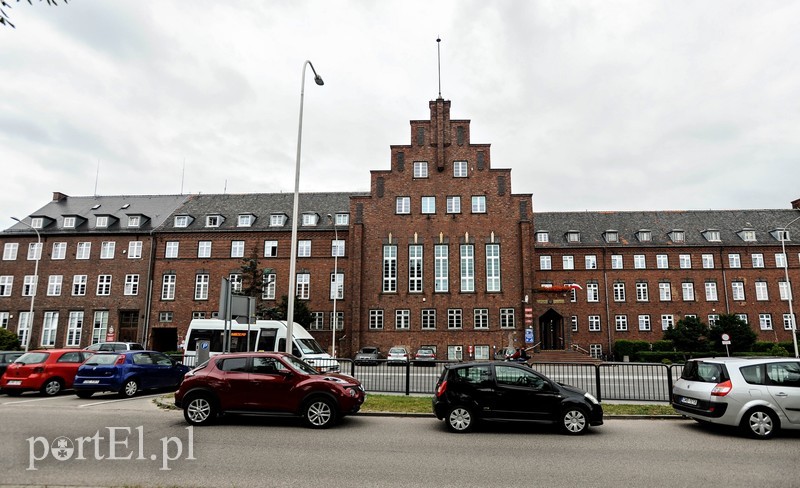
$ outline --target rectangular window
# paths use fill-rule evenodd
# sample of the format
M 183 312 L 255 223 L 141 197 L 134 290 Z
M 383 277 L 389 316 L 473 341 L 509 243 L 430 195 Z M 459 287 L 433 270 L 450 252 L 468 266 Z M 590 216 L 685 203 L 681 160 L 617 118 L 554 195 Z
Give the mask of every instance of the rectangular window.
M 535 237 L 536 235 L 536 242 L 541 243 L 545 243 L 549 242 L 549 232 L 540 231 L 535 233 Z
M 311 240 L 302 240 L 298 241 L 298 245 L 297 254 L 298 257 L 311 257 Z
M 763 281 L 755 281 L 756 299 L 758 301 L 769 301 L 768 295 L 767 282 Z
M 197 258 L 211 258 L 212 242 L 210 241 L 198 241 L 198 251 Z
M 731 269 L 741 268 L 741 259 L 739 254 L 738 253 L 734 253 L 732 254 L 728 254 L 729 266 Z
M 13 285 L 13 276 L 9 275 L 0 276 L 0 297 L 7 297 L 11 296 Z
M 176 216 L 174 219 L 174 226 L 177 228 L 184 228 L 188 227 L 189 223 L 189 217 L 187 216 Z
M 329 299 L 343 300 L 344 296 L 343 292 L 344 288 L 344 273 L 331 273 L 331 281 L 330 292 Z
M 91 246 L 91 242 L 78 242 L 76 250 L 76 260 L 86 260 L 90 259 Z
M 477 308 L 473 310 L 474 329 L 489 329 L 489 314 L 488 309 L 484 308 Z
M 763 254 L 759 253 L 755 253 L 751 255 L 752 261 L 752 267 L 755 268 L 764 268 L 764 261 Z
M 301 225 L 306 227 L 311 226 L 316 226 L 317 224 L 318 219 L 318 215 L 314 213 L 306 213 L 302 215 L 302 220 Z
M 468 176 L 468 170 L 467 161 L 454 161 L 453 166 L 453 176 L 457 178 L 464 178 Z
M 65 344 L 66 347 L 78 347 L 80 344 L 84 319 L 84 311 L 70 311 L 68 318 L 68 326 Z
M 46 311 L 44 314 L 43 326 L 41 340 L 41 346 L 46 347 L 51 347 L 55 345 L 59 314 L 58 312 L 50 311 Z
M 651 329 L 651 324 L 650 315 L 639 315 L 638 317 L 639 329 L 641 331 L 650 331 Z
M 400 309 L 396 311 L 395 324 L 395 328 L 399 330 L 410 330 L 410 310 L 406 309 Z
M 16 260 L 18 252 L 18 243 L 5 243 L 4 246 L 3 255 L 2 259 L 5 261 L 11 261 Z
M 209 288 L 209 274 L 197 274 L 196 277 L 194 300 L 208 300 Z
M 734 314 L 736 318 L 740 320 L 744 323 L 747 324 L 749 323 L 747 314 L 737 313 L 738 314 Z
M 622 255 L 612 255 L 611 258 L 611 265 L 612 269 L 623 269 L 623 259 Z
M 471 213 L 486 213 L 486 197 L 481 195 L 479 196 L 471 196 Z
M 128 219 L 128 227 L 131 228 L 139 227 L 140 225 L 141 220 L 140 216 L 129 216 Z
M 775 259 L 776 267 L 779 268 L 784 268 L 786 265 L 786 255 L 782 253 L 776 253 L 775 255 Z
M 41 260 L 41 252 L 43 244 L 39 242 L 34 242 L 29 244 L 28 252 L 27 257 L 28 260 Z
M 682 254 L 680 255 L 679 256 L 679 267 L 682 269 L 691 269 L 692 265 L 691 264 L 691 255 L 687 254 Z
M 785 330 L 793 330 L 794 328 L 794 315 L 795 314 L 791 315 L 787 313 L 782 314 L 783 325 Z
M 512 308 L 500 308 L 500 325 L 501 329 L 511 329 L 515 328 L 515 310 Z
M 447 245 L 434 245 L 434 256 L 434 276 L 435 292 L 449 292 L 449 250 Z
M 179 241 L 168 241 L 165 245 L 165 258 L 177 258 L 179 251 Z
M 23 297 L 30 296 L 36 296 L 37 280 L 38 276 L 32 275 L 26 275 L 23 282 L 22 295 Z
M 17 334 L 21 345 L 27 343 L 28 333 L 30 329 L 30 323 L 33 318 L 31 313 L 27 311 L 18 313 L 18 330 Z
M 615 330 L 618 331 L 627 331 L 628 329 L 628 325 L 627 316 L 625 315 L 616 315 L 615 318 Z
M 570 321 L 571 319 L 571 324 L 572 332 L 578 332 L 578 318 L 576 315 L 572 315 Z
M 565 270 L 573 270 L 574 268 L 574 257 L 570 255 L 566 255 L 562 256 L 562 269 Z
M 791 293 L 791 289 L 789 285 L 790 284 L 785 281 L 778 282 L 779 288 L 779 292 L 780 300 L 784 301 L 788 301 L 792 297 Z
M 474 360 L 489 360 L 490 358 L 489 349 L 489 345 L 475 345 L 474 348 Z
M 461 288 L 461 292 L 474 292 L 474 246 L 469 244 L 464 244 L 460 246 L 460 268 Z
M 436 330 L 436 309 L 423 309 L 421 312 L 421 326 L 422 330 Z
M 240 294 L 242 291 L 243 283 L 243 279 L 241 274 L 237 273 L 231 273 L 228 278 L 229 282 L 230 290 L 233 294 Z
M 646 268 L 646 264 L 645 255 L 634 255 L 634 269 L 644 269 Z
M 267 300 L 274 300 L 276 295 L 276 273 L 268 273 L 263 275 L 262 295 L 262 299 Z
M 731 283 L 732 291 L 732 300 L 737 301 L 744 301 L 745 299 L 744 283 L 740 281 L 734 281 Z
M 759 313 L 759 325 L 761 330 L 772 330 L 773 326 L 772 325 L 772 321 L 771 314 L 767 313 Z
M 101 248 L 100 259 L 113 259 L 115 254 L 115 241 L 105 241 L 101 243 Z
M 601 319 L 600 315 L 588 315 L 588 327 L 590 332 L 599 332 L 601 329 Z
M 413 165 L 413 178 L 428 178 L 428 163 L 423 161 L 416 161 Z
M 409 248 L 409 292 L 422 292 L 423 280 L 423 245 L 411 245 Z
M 657 262 L 657 268 L 660 269 L 667 269 L 669 268 L 668 259 L 668 255 L 664 254 L 659 254 L 656 256 Z
M 683 301 L 694 301 L 694 288 L 693 283 L 689 282 L 683 282 L 682 285 L 682 293 Z
M 331 257 L 345 257 L 345 240 L 335 240 L 335 239 L 331 241 Z
M 87 275 L 73 275 L 72 294 L 74 296 L 84 296 L 86 293 L 87 282 L 88 278 Z
M 111 287 L 112 275 L 99 275 L 97 283 L 96 294 L 98 296 L 110 296 L 111 292 Z
M 597 267 L 597 259 L 596 255 L 586 255 L 585 258 L 585 269 L 589 270 L 590 269 L 596 269 Z
M 369 311 L 369 330 L 379 330 L 384 328 L 384 310 L 376 310 L 374 309 Z
M 702 267 L 705 269 L 713 269 L 714 267 L 714 258 L 713 254 L 702 254 L 701 258 L 702 260 Z
M 448 196 L 446 199 L 446 212 L 449 214 L 456 214 L 461 213 L 461 200 L 460 196 Z
M 348 226 L 349 224 L 349 214 L 347 213 L 337 213 L 335 216 L 335 225 L 338 226 Z
M 336 330 L 343 330 L 344 318 L 344 312 L 341 311 L 337 311 L 334 318 L 334 312 L 330 312 L 329 322 L 332 324 L 331 327 L 334 328 L 334 326 Z
M 674 327 L 674 316 L 671 314 L 664 314 L 662 315 L 661 316 L 661 322 L 662 330 L 668 330 L 670 327 Z
M 663 302 L 664 301 L 671 301 L 671 286 L 669 282 L 660 282 L 659 285 L 659 300 Z
M 709 314 L 708 317 L 708 323 L 709 327 L 714 327 L 719 322 L 719 318 L 720 318 L 719 314 Z
M 205 226 L 208 227 L 218 227 L 220 226 L 222 221 L 221 216 L 217 215 L 208 215 L 210 216 L 206 216 L 206 222 Z
M 323 330 L 324 326 L 324 312 L 311 312 L 312 320 L 310 327 L 311 330 Z
M 62 288 L 63 276 L 61 275 L 51 275 L 48 280 L 47 296 L 60 296 Z
M 547 255 L 541 255 L 539 256 L 540 264 L 540 270 L 548 270 L 552 269 L 552 260 L 551 256 Z
M 462 314 L 462 309 L 448 309 L 448 329 L 451 330 L 462 329 L 463 325 Z
M 383 248 L 383 270 L 382 291 L 385 293 L 393 293 L 397 291 L 397 246 L 393 245 L 385 245 Z
M 436 214 L 436 196 L 422 196 L 421 199 L 421 214 Z
M 143 241 L 130 241 L 128 248 L 128 259 L 140 259 L 142 256 L 142 251 Z
M 246 215 L 238 215 L 238 219 L 237 226 L 240 227 L 251 227 L 253 222 L 253 216 L 248 214 L 244 214 Z
M 65 259 L 66 255 L 67 243 L 65 242 L 54 242 L 52 248 L 51 260 L 61 260 Z
M 718 301 L 717 285 L 716 282 L 705 282 L 705 289 L 706 301 Z
M 487 292 L 497 292 L 501 291 L 500 245 L 498 244 L 486 244 L 486 288 Z
M 270 227 L 281 227 L 285 225 L 285 222 L 287 218 L 286 215 L 282 214 L 271 214 L 270 217 Z
M 625 302 L 625 283 L 613 283 L 613 297 L 615 302 Z
M 296 278 L 297 282 L 296 287 L 296 297 L 299 299 L 306 300 L 310 299 L 310 274 L 306 273 L 298 273 Z
M 587 283 L 587 302 L 599 302 L 599 285 L 596 283 Z
M 94 318 L 91 343 L 94 344 L 105 341 L 106 339 L 108 325 L 109 311 L 96 311 L 94 314 Z
M 162 281 L 162 285 L 161 300 L 175 300 L 176 280 L 176 274 L 164 274 Z
M 245 241 L 236 240 L 231 242 L 231 253 L 230 258 L 244 258 Z
M 264 242 L 264 257 L 277 257 L 278 242 L 273 240 L 268 240 Z
M 649 295 L 648 284 L 644 282 L 637 282 L 636 285 L 636 297 L 637 301 L 641 302 L 645 302 L 649 301 Z
M 396 198 L 396 214 L 410 214 L 410 196 L 400 196 Z

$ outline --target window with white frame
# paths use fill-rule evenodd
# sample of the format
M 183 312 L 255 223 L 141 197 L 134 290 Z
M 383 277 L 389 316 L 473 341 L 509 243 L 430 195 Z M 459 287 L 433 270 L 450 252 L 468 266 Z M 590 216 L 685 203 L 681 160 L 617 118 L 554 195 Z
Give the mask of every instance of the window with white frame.
M 379 330 L 384 328 L 384 311 L 379 309 L 370 309 L 369 312 L 369 330 Z
M 206 215 L 206 220 L 205 227 L 218 227 L 221 225 L 222 221 L 222 217 L 219 215 L 208 215 L 207 217 Z
M 618 232 L 614 231 L 607 231 L 604 233 L 604 237 L 607 243 L 615 243 L 619 241 L 618 236 Z
M 428 163 L 424 161 L 415 161 L 413 164 L 413 178 L 428 178 Z
M 706 301 L 718 301 L 718 297 L 717 286 L 716 282 L 708 281 L 705 284 L 705 289 Z
M 336 272 L 331 274 L 330 292 L 329 297 L 331 299 L 342 300 L 344 297 L 344 274 Z
M 318 215 L 315 213 L 304 213 L 302 217 L 301 225 L 305 227 L 312 226 L 316 226 L 318 221 Z
M 626 297 L 625 296 L 625 284 L 621 282 L 616 282 L 618 283 L 613 283 L 613 298 L 615 302 L 625 302 Z
M 410 214 L 410 196 L 398 196 L 396 199 L 396 214 Z
M 135 228 L 140 226 L 141 221 L 141 217 L 137 215 L 138 216 L 128 216 L 128 222 L 127 227 L 131 228 Z
M 497 244 L 486 244 L 486 292 L 497 292 L 501 291 L 501 279 L 500 256 L 500 246 Z
M 671 314 L 662 314 L 661 317 L 661 324 L 662 330 L 667 330 L 671 327 L 674 327 L 674 316 Z
M 785 281 L 778 281 L 780 300 L 784 301 L 788 301 L 792 297 L 790 284 Z
M 775 259 L 776 267 L 779 268 L 784 268 L 786 265 L 786 255 L 782 253 L 776 253 L 775 255 Z
M 649 315 L 643 314 L 645 315 L 639 315 L 638 318 L 639 330 L 642 331 L 650 331 L 651 329 L 651 324 L 650 315 Z
M 487 345 L 475 345 L 474 348 L 474 360 L 490 360 L 489 346 Z
M 736 253 L 730 253 L 728 255 L 729 267 L 733 269 L 741 268 L 741 259 L 740 254 Z
M 759 325 L 761 330 L 772 330 L 773 326 L 772 325 L 772 319 L 771 314 L 767 313 L 759 313 Z
M 264 257 L 277 257 L 278 253 L 278 242 L 274 240 L 268 240 L 264 242 Z
M 659 282 L 659 300 L 663 302 L 666 301 L 671 301 L 671 284 L 668 282 Z
M 588 315 L 588 330 L 591 332 L 599 332 L 601 329 L 601 315 Z
M 446 201 L 446 212 L 449 214 L 456 214 L 461 213 L 461 196 L 447 196 Z
M 682 254 L 680 255 L 679 256 L 679 267 L 682 269 L 691 269 L 692 266 L 691 261 L 691 255 L 687 254 Z
M 794 314 L 783 313 L 782 317 L 783 325 L 785 330 L 793 330 L 794 328 L 794 321 L 795 317 Z
M 91 344 L 94 344 L 105 341 L 107 333 L 109 313 L 108 311 L 95 311 L 94 316 Z
M 713 269 L 714 267 L 714 258 L 713 254 L 702 254 L 701 257 L 702 264 L 702 268 L 707 269 Z
M 84 311 L 70 311 L 68 317 L 67 334 L 65 342 L 65 347 L 79 347 L 81 338 L 84 320 Z
M 210 278 L 208 274 L 197 274 L 196 277 L 194 299 L 197 300 L 208 300 L 209 290 L 209 284 Z
M 298 273 L 296 279 L 296 295 L 298 299 L 306 300 L 310 299 L 310 273 Z
M 348 226 L 349 224 L 349 214 L 347 213 L 339 213 L 335 214 L 335 225 L 338 226 Z
M 703 233 L 703 234 L 707 241 L 712 242 L 719 242 L 721 241 L 720 232 L 719 230 L 708 230 Z
M 189 216 L 185 215 L 181 215 L 179 216 L 175 216 L 174 221 L 174 227 L 179 228 L 184 228 L 188 227 L 189 223 Z
M 130 241 L 128 247 L 128 259 L 140 259 L 142 256 L 143 241 Z
M 423 245 L 409 245 L 409 292 L 422 292 L 423 280 Z
M 2 311 L 4 312 L 0 312 L 0 328 L 7 329 L 8 329 L 10 317 L 10 313 L 8 312 Z
M 16 260 L 18 252 L 18 243 L 5 243 L 4 246 L 2 260 L 7 261 L 11 261 Z
M 598 344 L 594 343 L 589 345 L 589 349 L 590 355 L 593 358 L 599 359 L 603 357 L 603 353 L 602 344 Z
M 453 176 L 457 178 L 464 178 L 468 176 L 468 168 L 467 161 L 454 161 L 453 166 Z
M 277 275 L 274 273 L 265 273 L 263 277 L 262 295 L 262 299 L 267 300 L 274 300 L 276 295 L 276 279 Z
M 649 301 L 649 293 L 648 284 L 645 282 L 637 282 L 635 286 L 636 286 L 636 300 L 639 302 L 645 302 Z
M 64 260 L 66 256 L 67 242 L 54 242 L 52 247 L 51 260 Z
M 469 293 L 474 292 L 474 275 L 475 271 L 474 266 L 474 246 L 470 244 L 462 244 L 460 247 L 460 271 L 461 293 Z
M 233 294 L 238 294 L 242 292 L 243 284 L 243 279 L 242 274 L 238 273 L 230 273 L 228 279 L 229 279 L 230 289 Z
M 24 276 L 22 292 L 22 296 L 25 297 L 36 296 L 37 280 L 38 276 L 34 275 L 27 275 Z
M 115 247 L 116 243 L 113 241 L 105 241 L 101 243 L 101 248 L 100 259 L 113 259 L 115 254 Z
M 331 240 L 331 257 L 345 257 L 345 240 L 337 240 L 333 239 L 335 240 Z
M 192 311 L 192 319 L 205 319 L 206 317 L 206 312 L 202 311 Z
M 198 241 L 198 251 L 197 258 L 210 258 L 212 249 L 212 241 Z
M 91 247 L 91 242 L 78 242 L 76 250 L 76 260 L 86 260 L 90 259 Z
M 400 330 L 410 330 L 410 310 L 406 309 L 397 309 L 395 315 L 395 329 Z
M 562 256 L 562 269 L 565 270 L 573 270 L 574 268 L 574 257 L 571 255 L 566 255 Z
M 237 240 L 231 241 L 231 253 L 230 257 L 235 258 L 240 258 L 244 257 L 245 241 Z
M 421 326 L 422 330 L 436 330 L 436 309 L 423 309 L 421 312 Z
M 552 269 L 552 260 L 551 256 L 547 255 L 541 255 L 539 256 L 540 266 L 540 270 L 548 270 Z
M 535 233 L 536 241 L 538 243 L 545 243 L 549 242 L 549 232 L 544 231 L 540 231 Z
M 695 301 L 694 292 L 694 286 L 692 282 L 683 282 L 682 285 L 682 295 L 683 301 Z
M 489 329 L 489 312 L 487 308 L 475 308 L 473 311 L 474 329 Z
M 434 246 L 434 292 L 449 292 L 449 249 L 447 244 L 438 244 Z
M 31 227 L 36 228 L 34 229 L 39 229 L 43 228 L 44 223 L 44 219 L 41 217 L 35 217 L 31 218 Z
M 298 242 L 297 257 L 311 257 L 311 240 L 299 240 Z
M 500 329 L 511 329 L 515 328 L 515 310 L 512 308 L 500 308 Z
M 578 318 L 576 315 L 572 315 L 570 319 L 572 332 L 578 332 Z
M 742 230 L 739 234 L 741 239 L 746 242 L 754 242 L 758 239 L 756 239 L 756 234 L 754 230 Z
M 55 345 L 58 324 L 59 312 L 55 311 L 45 311 L 44 315 L 42 332 L 40 345 L 44 347 L 51 347 Z
M 102 274 L 98 276 L 96 292 L 96 296 L 111 296 L 111 289 L 112 275 Z
M 463 325 L 462 314 L 462 309 L 447 309 L 448 317 L 448 330 L 457 330 L 462 329 Z
M 487 209 L 486 208 L 486 196 L 481 195 L 477 196 L 471 196 L 471 213 L 486 213 Z
M 60 296 L 62 288 L 63 276 L 61 275 L 50 275 L 48 281 L 47 296 Z
M 595 255 L 585 255 L 585 269 L 589 270 L 590 269 L 597 269 L 597 256 Z
M 759 253 L 755 253 L 751 255 L 752 263 L 752 267 L 755 268 L 764 268 L 764 261 L 763 254 Z
M 383 269 L 382 292 L 387 293 L 393 293 L 397 291 L 397 245 L 385 245 L 383 248 Z
M 250 214 L 240 214 L 242 215 L 238 215 L 238 219 L 237 224 L 238 227 L 251 227 L 253 223 L 254 219 L 254 216 Z
M 719 314 L 709 314 L 708 317 L 708 323 L 709 327 L 714 327 L 719 322 L 720 316 Z
M 652 232 L 648 230 L 640 230 L 637 234 L 638 240 L 641 242 L 650 242 L 652 239 Z
M 165 258 L 177 258 L 179 251 L 179 241 L 167 241 L 165 244 Z
M 669 233 L 669 236 L 672 241 L 677 243 L 681 243 L 685 241 L 685 232 L 681 230 L 673 230 L 673 231 Z
M 611 264 L 612 269 L 623 269 L 623 259 L 622 255 L 615 254 L 617 255 L 611 255 Z
M 13 282 L 14 276 L 10 275 L 4 275 L 0 277 L 0 297 L 7 297 L 11 296 L 13 286 Z
M 659 254 L 656 256 L 657 268 L 660 269 L 667 269 L 669 268 L 668 259 L 668 255 L 666 254 Z
M 29 244 L 27 256 L 27 260 L 41 260 L 41 251 L 44 243 L 38 242 L 33 242 Z
M 287 216 L 284 214 L 271 214 L 270 217 L 270 227 L 282 227 L 284 226 L 287 219 Z
M 765 281 L 755 281 L 756 299 L 758 301 L 768 301 L 769 299 L 768 295 L 767 282 Z
M 635 255 L 634 256 L 634 269 L 646 269 L 646 264 L 645 255 L 639 254 Z
M 587 302 L 599 302 L 599 283 L 587 283 Z
M 311 316 L 312 320 L 310 326 L 310 330 L 323 330 L 324 326 L 324 312 L 311 312 Z
M 463 361 L 463 346 L 459 345 L 447 345 L 447 359 L 451 361 Z
M 566 234 L 566 238 L 568 242 L 572 243 L 576 243 L 580 242 L 580 232 L 576 231 L 568 231 Z
M 332 330 L 334 328 L 337 330 L 343 330 L 344 318 L 344 312 L 340 311 L 335 312 L 330 312 L 329 321 L 332 325 L 331 326 Z
M 17 333 L 19 340 L 20 344 L 26 344 L 28 337 L 30 328 L 30 324 L 33 318 L 33 314 L 27 311 L 19 312 L 18 317 L 18 322 Z
M 161 300 L 175 300 L 176 280 L 176 274 L 165 274 L 162 279 L 162 283 Z
M 88 277 L 87 275 L 73 275 L 72 292 L 72 296 L 85 296 L 86 292 Z
M 737 319 L 741 320 L 744 324 L 748 324 L 749 323 L 748 316 L 747 314 L 739 313 L 735 314 L 734 314 Z
M 421 214 L 436 214 L 436 196 L 421 196 Z
M 737 301 L 744 301 L 745 299 L 744 283 L 740 281 L 734 281 L 731 283 L 732 293 L 732 300 Z
M 620 332 L 628 330 L 628 324 L 627 315 L 615 315 L 615 330 Z

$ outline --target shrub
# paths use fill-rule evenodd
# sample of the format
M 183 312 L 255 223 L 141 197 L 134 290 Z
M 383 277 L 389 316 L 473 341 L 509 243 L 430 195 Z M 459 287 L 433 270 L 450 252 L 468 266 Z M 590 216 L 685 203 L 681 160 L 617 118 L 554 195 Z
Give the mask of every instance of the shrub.
M 717 351 L 726 351 L 726 347 L 722 344 L 721 335 L 726 332 L 730 337 L 731 343 L 728 348 L 731 352 L 740 351 L 751 351 L 756 341 L 757 335 L 753 329 L 741 319 L 732 314 L 722 314 L 717 322 L 710 329 L 709 339 L 712 343 L 713 349 Z
M 678 350 L 689 351 L 708 351 L 710 343 L 709 337 L 710 331 L 706 324 L 694 317 L 688 317 L 679 321 L 673 326 L 664 331 L 664 339 L 673 341 L 674 345 Z
M 614 354 L 617 360 L 622 360 L 626 356 L 633 360 L 637 352 L 642 351 L 650 351 L 650 343 L 642 340 L 616 340 L 614 347 Z
M 11 351 L 20 349 L 20 343 L 17 335 L 13 332 L 7 329 L 0 328 L 0 350 L 9 350 Z
M 652 351 L 657 352 L 667 352 L 674 351 L 675 349 L 673 341 L 669 340 L 659 340 L 652 343 Z

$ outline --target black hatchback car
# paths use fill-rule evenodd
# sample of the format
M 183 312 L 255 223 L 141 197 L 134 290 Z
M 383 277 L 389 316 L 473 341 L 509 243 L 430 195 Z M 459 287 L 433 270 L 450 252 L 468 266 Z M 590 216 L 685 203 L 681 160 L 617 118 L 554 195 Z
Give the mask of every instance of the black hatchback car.
M 603 425 L 603 412 L 599 401 L 589 393 L 573 387 L 560 384 L 524 365 L 505 362 L 478 362 L 446 366 L 438 382 L 433 400 L 433 412 L 439 420 L 444 419 L 449 431 L 460 433 L 469 432 L 478 421 L 528 422 L 558 425 L 562 432 L 569 434 L 582 434 L 591 426 Z

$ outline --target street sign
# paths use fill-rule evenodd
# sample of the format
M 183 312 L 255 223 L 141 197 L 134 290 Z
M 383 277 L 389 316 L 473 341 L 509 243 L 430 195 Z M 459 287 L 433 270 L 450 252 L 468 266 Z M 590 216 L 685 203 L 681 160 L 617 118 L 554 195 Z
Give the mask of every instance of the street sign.
M 526 344 L 532 344 L 534 341 L 534 332 L 532 328 L 527 328 L 529 329 L 525 329 L 525 340 Z
M 730 345 L 731 343 L 730 337 L 729 334 L 725 333 L 724 332 L 721 336 L 723 346 L 724 345 Z

